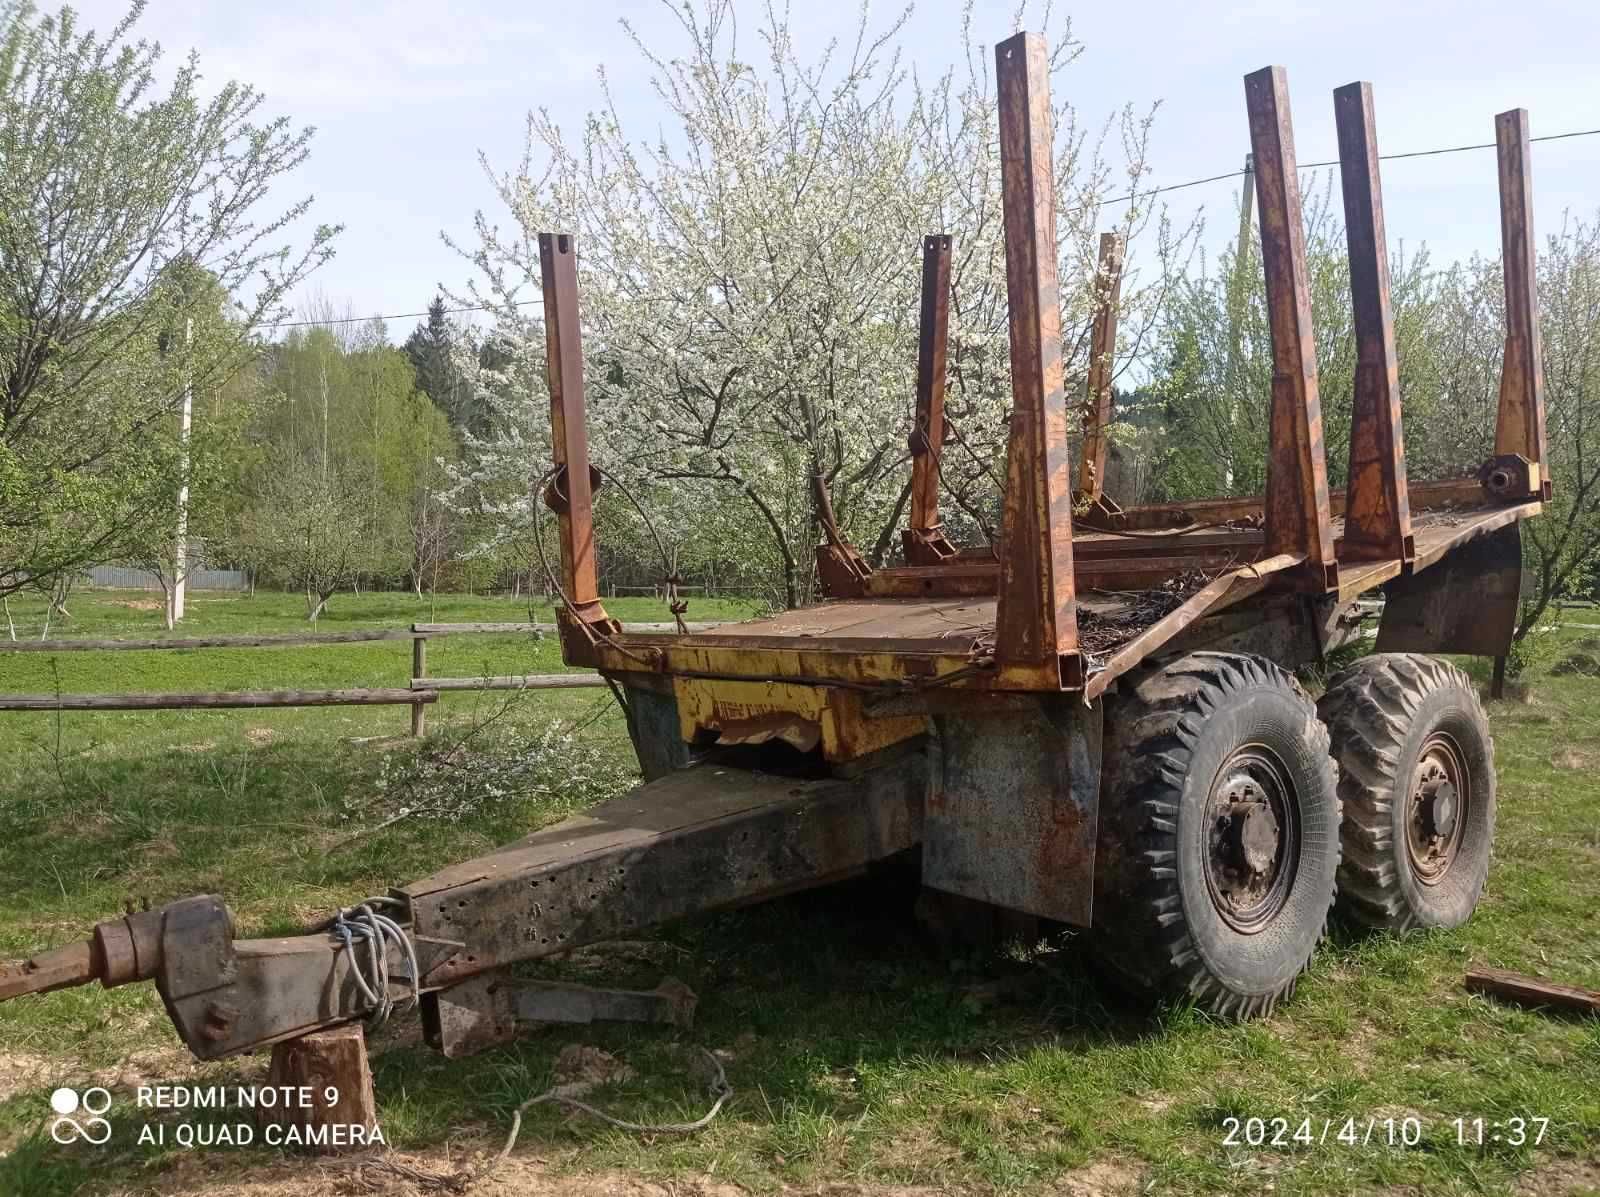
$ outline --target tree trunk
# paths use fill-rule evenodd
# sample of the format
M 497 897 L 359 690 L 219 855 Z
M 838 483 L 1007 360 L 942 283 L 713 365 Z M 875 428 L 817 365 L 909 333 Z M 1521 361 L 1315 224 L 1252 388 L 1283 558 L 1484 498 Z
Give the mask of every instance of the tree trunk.
M 328 602 L 332 592 L 325 594 L 319 594 L 308 615 L 308 621 L 314 624 L 323 612 Z M 311 597 L 308 594 L 308 603 Z
M 272 1051 L 267 1084 L 284 1093 L 287 1086 L 293 1099 L 259 1111 L 262 1123 L 285 1127 L 287 1142 L 305 1144 L 323 1152 L 349 1151 L 379 1140 L 375 1098 L 364 1033 L 359 1025 L 349 1024 L 276 1044 Z

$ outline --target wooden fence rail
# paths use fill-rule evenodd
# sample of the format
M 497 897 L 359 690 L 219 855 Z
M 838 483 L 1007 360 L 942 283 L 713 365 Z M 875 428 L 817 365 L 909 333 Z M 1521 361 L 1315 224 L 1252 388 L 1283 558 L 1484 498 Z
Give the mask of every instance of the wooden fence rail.
M 58 694 L 0 694 L 0 710 L 133 710 L 212 709 L 352 705 L 408 705 L 434 703 L 438 698 L 438 691 L 391 688 L 362 689 L 247 691 L 181 693 Z
M 426 734 L 426 707 L 447 691 L 559 689 L 605 685 L 597 672 L 457 678 L 427 678 L 427 641 L 432 637 L 467 634 L 530 634 L 539 637 L 556 633 L 556 624 L 518 622 L 482 623 L 416 623 L 405 629 L 372 629 L 337 632 L 122 639 L 70 639 L 0 642 L 0 652 L 134 651 L 288 647 L 408 640 L 412 646 L 412 676 L 406 688 L 382 688 L 174 693 L 76 694 L 0 694 L 0 711 L 220 709 L 350 705 L 405 705 L 411 708 L 411 735 Z M 625 625 L 629 632 L 675 632 L 677 624 L 645 622 Z M 685 629 L 699 632 L 714 627 L 714 623 L 689 623 Z
M 591 672 L 573 672 L 561 674 L 493 676 L 473 678 L 432 678 L 420 676 L 411 679 L 410 686 L 413 691 L 454 691 L 552 689 L 598 687 L 605 685 L 605 680 L 600 674 Z
M 419 633 L 406 629 L 375 629 L 348 632 L 153 638 L 145 639 L 92 639 L 84 638 L 9 642 L 0 640 L 0 653 L 36 652 L 186 650 L 218 648 L 304 646 L 325 644 L 404 640 L 413 640 Z

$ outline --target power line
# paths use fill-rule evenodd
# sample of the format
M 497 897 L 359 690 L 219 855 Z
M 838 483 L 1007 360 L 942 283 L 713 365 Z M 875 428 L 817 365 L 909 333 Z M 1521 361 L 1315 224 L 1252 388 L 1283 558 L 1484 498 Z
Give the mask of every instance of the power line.
M 1094 207 L 1125 202 L 1232 178 L 1243 176 L 1247 172 L 1239 169 L 1192 181 L 1132 193 L 1069 210 L 1075 212 Z M 1495 148 L 1497 143 L 1490 142 L 1379 155 L 1380 160 L 1408 159 L 1484 149 Z M 1549 141 L 1600 134 L 1599 128 L 1529 138 L 1531 142 Z M 1297 164 L 1298 170 L 1314 169 L 1339 165 L 1339 160 L 1323 161 Z
M 1063 210 L 1076 213 L 1093 208 L 1142 199 L 1242 176 L 1247 172 L 1237 169 L 1215 175 L 1129 194 Z M 428 311 L 318 320 L 301 320 L 281 321 L 257 326 L 261 328 L 316 327 L 361 323 L 378 320 L 412 319 L 431 315 Z M 1490 142 L 1379 155 L 1381 161 L 1433 156 L 1485 149 L 1496 148 L 1496 143 Z M 500 306 L 523 307 L 542 301 L 537 299 L 512 302 L 508 305 L 472 305 L 443 310 L 446 315 L 497 310 Z M 1531 137 L 1530 143 L 1600 135 L 1600 128 Z M 1296 164 L 1298 169 L 1315 169 L 1340 165 L 1338 160 Z

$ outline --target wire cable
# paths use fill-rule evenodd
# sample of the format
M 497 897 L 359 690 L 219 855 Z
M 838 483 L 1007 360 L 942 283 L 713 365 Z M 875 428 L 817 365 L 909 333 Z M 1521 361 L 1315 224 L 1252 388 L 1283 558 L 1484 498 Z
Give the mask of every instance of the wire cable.
M 1214 175 L 1128 194 L 1061 210 L 1065 213 L 1077 213 L 1100 207 L 1143 199 L 1242 176 L 1248 172 L 1238 169 Z M 342 318 L 287 320 L 256 325 L 260 329 L 315 327 L 367 323 L 371 321 L 422 318 L 430 315 L 429 310 Z M 1424 157 L 1495 148 L 1496 143 L 1488 142 L 1378 155 L 1381 161 Z M 443 310 L 445 315 L 492 311 L 506 306 L 517 308 L 541 303 L 541 298 L 498 304 L 467 305 Z M 1599 128 L 1530 137 L 1530 142 L 1542 142 L 1600 135 Z M 1298 164 L 1298 169 L 1307 170 L 1339 165 L 1338 159 Z

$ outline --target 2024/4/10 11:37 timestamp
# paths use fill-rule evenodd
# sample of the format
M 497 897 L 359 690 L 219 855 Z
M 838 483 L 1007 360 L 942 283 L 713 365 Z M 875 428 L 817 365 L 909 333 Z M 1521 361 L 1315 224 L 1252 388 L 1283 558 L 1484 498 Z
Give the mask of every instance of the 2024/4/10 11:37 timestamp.
M 1457 1117 L 1451 1121 L 1458 1146 L 1482 1146 L 1488 1144 L 1502 1144 L 1513 1147 L 1538 1146 L 1543 1143 L 1550 1128 L 1551 1118 L 1532 1116 L 1495 1119 Z

